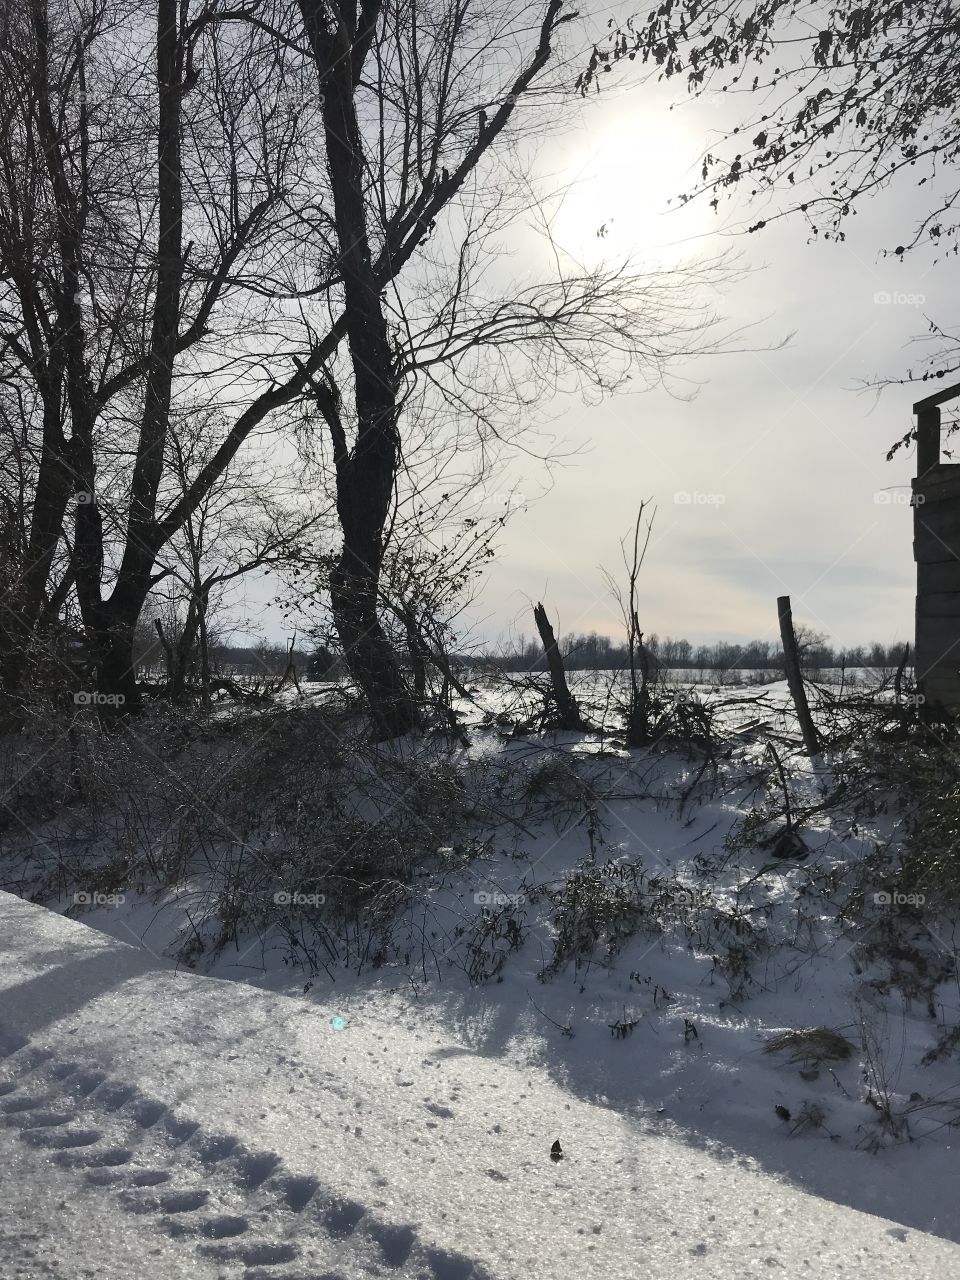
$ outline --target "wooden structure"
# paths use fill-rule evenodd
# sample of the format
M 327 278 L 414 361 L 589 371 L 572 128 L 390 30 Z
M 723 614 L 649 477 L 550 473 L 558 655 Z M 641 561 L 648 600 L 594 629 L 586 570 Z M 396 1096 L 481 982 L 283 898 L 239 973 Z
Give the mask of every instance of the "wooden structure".
M 941 405 L 960 396 L 960 383 L 918 401 L 913 407 L 916 418 L 917 444 L 917 475 L 913 482 L 914 532 L 914 555 L 917 565 L 915 666 L 918 689 L 928 707 L 960 715 L 960 463 L 944 463 L 941 459 Z

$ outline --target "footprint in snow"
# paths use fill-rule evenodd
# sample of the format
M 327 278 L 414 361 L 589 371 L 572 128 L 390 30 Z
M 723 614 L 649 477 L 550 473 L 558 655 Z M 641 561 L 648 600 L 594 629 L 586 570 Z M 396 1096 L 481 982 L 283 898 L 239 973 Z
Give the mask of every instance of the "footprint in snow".
M 279 1156 L 272 1152 L 250 1152 L 242 1149 L 230 1160 L 235 1166 L 237 1180 L 245 1191 L 255 1191 L 271 1176 L 281 1163 Z
M 219 1134 L 207 1134 L 201 1133 L 195 1145 L 199 1159 L 206 1166 L 212 1166 L 228 1158 L 240 1145 L 237 1139 L 229 1135 Z M 197 1132 L 199 1125 L 195 1125 L 193 1132 Z
M 23 1111 L 7 1116 L 4 1120 L 5 1126 L 14 1128 L 29 1129 L 37 1129 L 49 1127 L 57 1127 L 71 1122 L 75 1117 L 68 1113 L 64 1113 L 48 1111 Z
M 175 1214 L 194 1211 L 206 1206 L 209 1199 L 209 1191 L 201 1188 L 187 1191 L 173 1191 L 157 1196 L 145 1196 L 130 1192 L 121 1193 L 121 1202 L 127 1211 L 136 1214 L 164 1213 Z
M 54 1149 L 69 1149 L 90 1146 L 100 1141 L 104 1134 L 95 1129 L 64 1129 L 53 1131 L 45 1128 L 34 1130 L 27 1130 L 21 1133 L 21 1140 L 37 1147 L 46 1147 Z
M 147 1098 L 142 1098 L 130 1109 L 136 1125 L 142 1129 L 149 1129 L 156 1125 L 167 1110 L 166 1106 L 158 1101 Z
M 248 1266 L 261 1265 L 271 1266 L 295 1260 L 299 1255 L 300 1251 L 297 1246 L 289 1243 L 279 1244 L 268 1242 L 256 1242 L 235 1246 L 213 1245 L 201 1246 L 201 1253 L 221 1261 L 239 1261 Z
M 321 1215 L 321 1221 L 327 1233 L 335 1239 L 346 1238 L 352 1234 L 366 1213 L 365 1207 L 357 1202 L 346 1200 L 335 1200 L 324 1209 Z
M 199 1228 L 200 1234 L 211 1239 L 224 1239 L 237 1236 L 247 1231 L 250 1225 L 248 1219 L 240 1215 L 224 1215 L 201 1222 Z
M 79 1073 L 74 1083 L 74 1087 L 81 1097 L 87 1097 L 100 1087 L 107 1079 L 106 1073 L 98 1070 L 86 1070 Z
M 108 1112 L 117 1111 L 132 1099 L 137 1092 L 134 1088 L 126 1085 L 109 1083 L 98 1087 L 96 1101 L 97 1106 Z
M 6 1115 L 14 1115 L 44 1106 L 55 1101 L 54 1095 L 49 1094 L 29 1095 L 8 1101 L 0 1105 L 0 1110 Z
M 169 1181 L 171 1176 L 168 1171 L 148 1169 L 145 1169 L 133 1174 L 130 1180 L 131 1185 L 135 1187 L 147 1187 L 160 1185 Z
M 133 1159 L 134 1152 L 126 1148 L 118 1147 L 91 1151 L 85 1149 L 61 1151 L 54 1157 L 57 1163 L 64 1167 L 73 1168 L 104 1169 L 114 1168 L 127 1164 Z
M 337 1271 L 285 1270 L 283 1265 L 301 1257 L 296 1243 L 241 1239 L 252 1229 L 253 1217 L 230 1211 L 238 1192 L 265 1211 L 299 1214 L 310 1207 L 304 1230 L 307 1240 L 318 1230 L 330 1240 L 344 1242 L 351 1236 L 364 1259 L 373 1245 L 380 1255 L 369 1263 L 398 1272 L 413 1268 L 422 1280 L 489 1280 L 482 1268 L 467 1256 L 423 1245 L 413 1225 L 383 1222 L 364 1204 L 331 1195 L 315 1177 L 287 1173 L 277 1153 L 250 1150 L 232 1135 L 205 1131 L 198 1122 L 181 1117 L 163 1103 L 87 1064 L 57 1061 L 51 1053 L 20 1044 L 9 1053 L 20 1057 L 4 1066 L 17 1079 L 0 1081 L 0 1124 L 17 1130 L 21 1141 L 49 1151 L 56 1163 L 80 1173 L 88 1185 L 113 1191 L 128 1212 L 155 1216 L 167 1235 L 192 1242 L 206 1256 L 245 1267 L 244 1280 L 349 1280 Z M 157 1139 L 176 1176 L 178 1164 L 191 1178 L 205 1168 L 212 1188 L 177 1188 L 169 1171 L 136 1164 L 138 1145 Z M 96 1112 L 123 1120 L 134 1148 L 107 1145 L 107 1134 L 79 1124 L 78 1100 L 86 1113 Z M 452 1108 L 424 1098 L 425 1109 L 439 1121 L 456 1118 Z M 493 1180 L 508 1181 L 497 1169 L 489 1172 Z
M 277 1186 L 282 1192 L 287 1207 L 295 1213 L 302 1212 L 319 1189 L 320 1185 L 319 1181 L 315 1178 L 307 1176 L 289 1176 L 279 1180 Z

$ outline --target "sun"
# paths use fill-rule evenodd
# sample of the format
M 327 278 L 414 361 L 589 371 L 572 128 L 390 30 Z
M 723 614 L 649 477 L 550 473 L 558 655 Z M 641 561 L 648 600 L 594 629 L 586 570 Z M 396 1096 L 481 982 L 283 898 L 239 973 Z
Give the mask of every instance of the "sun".
M 560 250 L 589 265 L 603 259 L 622 258 L 632 254 L 679 258 L 697 250 L 691 242 L 709 232 L 712 214 L 705 201 L 695 201 L 683 207 L 677 196 L 693 186 L 700 149 L 697 137 L 669 112 L 661 109 L 647 113 L 633 112 L 591 131 L 590 141 L 563 155 L 556 176 L 561 193 L 556 200 L 553 234 Z

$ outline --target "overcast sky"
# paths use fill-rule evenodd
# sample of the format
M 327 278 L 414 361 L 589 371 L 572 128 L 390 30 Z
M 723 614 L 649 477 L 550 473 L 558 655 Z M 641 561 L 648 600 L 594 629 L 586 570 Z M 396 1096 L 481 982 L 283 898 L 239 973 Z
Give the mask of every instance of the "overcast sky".
M 597 566 L 619 567 L 619 539 L 631 528 L 640 498 L 651 498 L 658 508 L 640 592 L 643 629 L 698 640 L 774 635 L 777 594 L 790 593 L 796 615 L 842 644 L 912 639 L 914 576 L 909 488 L 914 459 L 903 451 L 888 464 L 885 451 L 911 427 L 916 387 L 890 388 L 880 396 L 858 388 L 864 380 L 901 375 L 921 357 L 911 340 L 926 331 L 928 316 L 950 323 L 949 270 L 925 257 L 884 257 L 881 250 L 906 238 L 930 198 L 906 182 L 871 200 L 847 225 L 847 243 L 811 242 L 802 219 L 784 221 L 753 235 L 730 235 L 734 227 L 758 214 L 745 203 L 667 211 L 669 198 L 688 184 L 717 119 L 715 101 L 668 110 L 683 95 L 680 83 L 667 89 L 644 85 L 600 99 L 542 161 L 583 176 L 571 200 L 579 206 L 557 232 L 573 255 L 609 246 L 611 231 L 598 242 L 595 228 L 606 221 L 621 245 L 668 246 L 666 254 L 735 247 L 750 272 L 722 293 L 721 310 L 738 322 L 756 323 L 742 344 L 760 349 L 694 361 L 683 370 L 703 384 L 689 403 L 660 390 L 618 397 L 596 408 L 570 400 L 557 406 L 555 428 L 581 455 L 555 471 L 552 490 L 510 521 L 482 597 L 482 630 L 493 634 L 509 623 L 530 634 L 529 600 L 543 598 L 561 630 L 619 634 L 619 616 Z M 535 492 L 536 467 L 515 469 Z
M 533 633 L 530 603 L 542 598 L 560 631 L 620 633 L 619 613 L 599 570 L 620 565 L 619 539 L 631 528 L 641 498 L 656 504 L 654 532 L 642 576 L 640 620 L 645 631 L 703 640 L 774 637 L 777 594 L 790 593 L 796 616 L 842 645 L 912 639 L 914 575 L 908 487 L 914 460 L 905 450 L 888 464 L 885 451 L 912 426 L 911 405 L 923 392 L 910 386 L 866 393 L 857 384 L 919 365 L 921 350 L 910 341 L 925 332 L 928 316 L 950 324 L 949 269 L 925 256 L 885 259 L 881 250 L 906 239 L 930 198 L 906 181 L 871 200 L 847 224 L 847 243 L 813 241 L 799 217 L 776 224 L 755 235 L 734 235 L 734 228 L 759 214 L 745 203 L 725 203 L 716 216 L 704 201 L 670 213 L 668 200 L 690 186 L 701 154 L 731 110 L 727 99 L 688 103 L 681 82 L 616 89 L 586 103 L 565 134 L 552 138 L 534 161 L 542 174 L 573 185 L 555 229 L 560 246 L 576 260 L 641 251 L 663 261 L 724 248 L 739 250 L 748 272 L 719 297 L 720 311 L 733 322 L 754 325 L 741 344 L 755 349 L 692 362 L 680 371 L 702 385 L 689 402 L 661 390 L 620 396 L 589 408 L 573 397 L 555 401 L 550 427 L 576 455 L 553 471 L 552 487 L 507 525 L 474 615 L 479 635 L 492 639 L 513 632 Z M 505 479 L 533 498 L 548 480 L 540 464 L 519 457 Z M 265 629 L 276 633 L 279 614 L 260 613 Z M 514 259 L 519 277 L 529 263 L 524 250 Z

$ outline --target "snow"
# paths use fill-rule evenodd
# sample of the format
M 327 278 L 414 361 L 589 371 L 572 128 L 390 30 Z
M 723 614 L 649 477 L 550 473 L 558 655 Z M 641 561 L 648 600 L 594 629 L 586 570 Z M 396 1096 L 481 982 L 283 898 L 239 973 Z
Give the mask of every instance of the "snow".
M 549 1280 L 586 1275 L 612 1280 L 641 1277 L 852 1276 L 942 1279 L 960 1271 L 960 1247 L 950 1241 L 815 1195 L 772 1174 L 762 1161 L 671 1130 L 640 1098 L 605 1106 L 584 1096 L 583 1074 L 604 1069 L 585 1035 L 589 1060 L 569 1061 L 573 1082 L 489 1024 L 511 1009 L 486 1000 L 482 1050 L 442 1005 L 422 1003 L 404 989 L 291 994 L 176 970 L 160 957 L 4 892 L 0 897 L 0 1274 L 6 1276 L 223 1277 L 329 1280 L 385 1275 L 408 1280 Z M 841 1150 L 840 1173 L 870 1183 L 880 1157 Z M 727 1099 L 735 1095 L 735 1064 L 708 1058 Z M 932 1183 L 911 1189 L 900 1179 L 905 1201 L 939 1195 Z M 819 1165 L 830 1164 L 834 1149 L 819 1145 Z M 565 1154 L 558 1163 L 548 1153 L 558 1138 Z M 686 1049 L 672 1048 L 678 1072 Z

